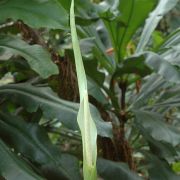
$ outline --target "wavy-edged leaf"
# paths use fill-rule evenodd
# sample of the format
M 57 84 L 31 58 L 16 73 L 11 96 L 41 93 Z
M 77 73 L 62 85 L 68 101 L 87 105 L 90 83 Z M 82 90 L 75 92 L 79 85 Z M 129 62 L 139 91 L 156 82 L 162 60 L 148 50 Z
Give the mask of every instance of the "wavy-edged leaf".
M 156 139 L 152 137 L 151 133 L 148 133 L 146 128 L 144 128 L 142 124 L 138 123 L 137 122 L 136 120 L 134 123 L 134 127 L 136 127 L 140 133 L 146 141 L 147 142 L 151 152 L 152 153 L 159 157 L 163 159 L 166 159 L 168 161 L 174 161 L 177 155 L 177 151 L 175 147 L 173 145 L 163 141 L 159 141 L 158 138 L 156 141 Z
M 65 126 L 71 129 L 76 130 L 78 129 L 77 123 L 75 121 L 75 117 L 77 116 L 77 112 L 78 108 L 75 106 L 71 105 L 71 103 L 63 100 L 61 100 L 54 94 L 53 93 L 50 88 L 39 87 L 35 87 L 31 85 L 26 83 L 21 83 L 23 84 L 12 84 L 1 86 L 0 87 L 0 95 L 1 97 L 5 97 L 12 102 L 14 102 L 22 106 L 27 109 L 27 111 L 31 112 L 35 112 L 40 108 L 43 112 L 43 114 L 46 118 L 51 119 L 56 119 L 56 118 L 62 122 Z
M 58 98 L 57 96 L 50 88 L 46 87 L 36 87 L 31 85 L 31 84 L 26 83 L 23 83 L 19 84 L 12 84 L 1 86 L 0 87 L 0 95 L 1 97 L 5 97 L 13 102 L 14 102 L 21 105 L 26 108 L 29 112 L 33 112 L 37 111 L 38 108 L 42 109 L 43 113 L 44 116 L 49 119 L 57 119 L 63 123 L 66 127 L 71 129 L 73 130 L 77 130 L 79 129 L 76 120 L 79 107 L 79 104 L 63 100 Z M 92 116 L 95 117 L 95 122 L 98 130 L 98 134 L 105 137 L 112 137 L 112 128 L 111 124 L 103 121 L 99 113 L 95 107 L 91 105 L 90 107 Z
M 16 54 L 20 55 L 26 59 L 31 68 L 39 74 L 42 78 L 46 78 L 54 74 L 58 74 L 58 69 L 56 65 L 52 62 L 50 55 L 47 51 L 40 46 L 38 45 L 30 45 L 16 37 L 5 35 L 0 35 L 0 47 L 8 50 Z
M 134 110 L 133 112 L 135 113 L 135 120 L 137 124 L 138 125 L 139 125 L 145 130 L 144 132 L 151 136 L 153 138 L 157 141 L 160 141 L 168 143 L 174 146 L 180 144 L 180 135 L 179 130 L 178 130 L 172 126 L 165 124 L 163 117 L 159 114 L 154 112 L 138 110 Z
M 141 180 L 141 179 L 138 175 L 133 172 L 128 168 L 127 164 L 123 163 L 115 162 L 103 159 L 98 159 L 97 163 L 98 173 L 104 180 L 112 180 L 110 179 L 117 180 L 121 179 L 124 180 Z
M 0 157 L 1 161 L 0 162 L 0 175 L 9 180 L 15 180 L 13 179 L 24 180 L 42 180 L 44 179 L 34 173 L 31 168 L 27 166 L 23 160 L 19 158 L 12 152 L 10 150 L 4 143 L 0 138 Z
M 45 130 L 36 123 L 27 123 L 17 116 L 13 116 L 9 114 L 0 112 L 0 134 L 1 138 L 18 152 L 22 154 L 30 161 L 35 164 L 40 166 L 41 171 L 45 177 L 54 177 L 54 179 L 75 179 L 79 180 L 80 178 L 79 172 L 75 168 L 74 170 L 68 167 L 68 164 L 71 163 L 78 167 L 78 162 L 76 158 L 72 156 L 68 155 L 63 156 L 57 148 L 51 143 Z M 64 159 L 66 159 L 66 163 L 65 164 Z
M 71 33 L 75 62 L 79 89 L 80 99 L 80 106 L 77 119 L 80 129 L 82 137 L 83 147 L 83 167 L 84 179 L 89 180 L 95 180 L 97 177 L 96 168 L 97 150 L 97 146 L 96 142 L 97 138 L 97 131 L 96 126 L 91 114 L 88 99 L 88 94 L 87 81 L 83 63 L 77 34 L 76 29 L 75 19 L 74 8 L 74 0 L 71 1 L 70 16 L 70 21 Z
M 142 52 L 144 48 L 147 44 L 151 36 L 151 35 L 161 19 L 167 13 L 176 5 L 179 0 L 160 0 L 157 6 L 146 21 L 146 23 L 143 30 L 141 37 L 136 50 L 136 53 L 140 53 Z
M 3 21 L 7 19 L 11 18 L 14 20 L 21 20 L 25 23 L 34 28 L 39 28 L 44 27 L 53 29 L 67 29 L 68 27 L 68 14 L 62 6 L 54 0 L 26 0 L 4 0 L 0 2 L 0 10 L 1 14 L 0 17 L 0 21 Z

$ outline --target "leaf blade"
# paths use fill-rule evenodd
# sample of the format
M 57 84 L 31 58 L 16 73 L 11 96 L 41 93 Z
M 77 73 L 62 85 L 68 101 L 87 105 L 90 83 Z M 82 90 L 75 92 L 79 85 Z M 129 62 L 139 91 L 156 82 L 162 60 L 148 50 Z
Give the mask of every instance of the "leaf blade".
M 1 2 L 0 9 L 1 13 L 0 17 L 0 21 L 3 21 L 7 19 L 11 18 L 14 20 L 21 20 L 25 23 L 34 28 L 41 28 L 43 27 L 55 29 L 67 29 L 68 27 L 68 15 L 64 8 L 60 4 L 55 1 L 43 0 L 45 1 L 39 0 L 30 0 L 32 1 L 24 0 L 15 0 L 17 1 L 11 0 L 7 0 L 9 1 L 5 1 Z M 64 18 L 59 18 L 62 17 Z
M 30 45 L 28 44 L 24 41 L 12 36 L 4 35 L 0 35 L 0 47 L 7 49 L 16 54 L 18 54 L 25 58 L 32 69 L 38 73 L 42 78 L 46 78 L 54 74 L 58 74 L 58 69 L 56 65 L 52 62 L 50 55 L 47 51 L 40 46 L 38 45 Z
M 79 130 L 76 119 L 78 114 L 79 104 L 63 100 L 58 98 L 58 97 L 50 88 L 46 87 L 37 87 L 27 83 L 22 83 L 20 84 L 11 84 L 0 86 L 0 97 L 3 97 L 12 102 L 21 105 L 25 108 L 26 108 L 28 112 L 35 112 L 40 108 L 43 112 L 43 114 L 46 118 L 51 119 L 57 119 L 61 122 L 68 128 L 74 130 Z M 96 117 L 95 122 L 98 130 L 98 134 L 104 137 L 112 137 L 112 128 L 111 124 L 102 120 L 100 115 L 96 108 L 95 107 L 91 105 L 90 108 L 92 117 Z
M 32 180 L 40 180 L 44 179 L 34 173 L 25 163 L 16 156 L 10 150 L 0 138 L 0 160 L 1 158 L 0 167 L 0 174 L 5 178 L 9 180 L 19 179 L 20 180 L 25 180 L 23 179 Z
M 178 1 L 179 0 L 160 0 L 159 3 L 155 9 L 150 15 L 148 19 L 147 18 L 146 23 L 143 30 L 140 40 L 136 49 L 136 53 L 141 53 L 148 42 L 152 33 L 161 19 L 162 19 L 162 17 L 174 7 Z

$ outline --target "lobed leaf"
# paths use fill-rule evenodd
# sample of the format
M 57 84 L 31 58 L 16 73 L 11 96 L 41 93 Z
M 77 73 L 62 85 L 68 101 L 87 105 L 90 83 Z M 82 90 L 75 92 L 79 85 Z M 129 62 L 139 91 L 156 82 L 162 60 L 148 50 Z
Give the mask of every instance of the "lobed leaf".
M 27 83 L 23 83 L 19 84 L 11 84 L 0 86 L 0 97 L 3 97 L 11 101 L 23 106 L 25 108 L 30 112 L 36 112 L 39 108 L 43 111 L 43 115 L 48 119 L 57 119 L 61 122 L 68 128 L 72 129 L 73 130 L 79 130 L 78 125 L 76 120 L 78 112 L 79 106 L 79 104 L 63 100 L 58 98 L 57 96 L 50 88 L 46 87 L 37 87 Z M 99 136 L 100 135 L 106 137 L 112 137 L 112 128 L 111 124 L 103 121 L 99 113 L 95 107 L 91 105 L 90 108 L 92 116 L 95 117 L 95 122 L 97 126 Z
M 44 27 L 54 29 L 67 29 L 68 27 L 68 15 L 64 8 L 58 3 L 54 0 L 26 0 L 5 0 L 0 2 L 0 11 L 1 13 L 0 17 L 0 21 L 2 21 L 6 20 L 10 18 L 16 21 L 17 20 L 21 20 L 25 23 L 34 28 L 40 28 Z
M 19 38 L 7 35 L 0 35 L 0 47 L 6 49 L 7 49 L 13 53 L 20 55 L 26 59 L 31 68 L 39 74 L 42 78 L 46 78 L 54 74 L 58 74 L 58 69 L 56 65 L 52 62 L 50 55 L 47 51 L 40 46 L 38 45 L 30 45 L 28 44 L 24 41 L 19 39 Z

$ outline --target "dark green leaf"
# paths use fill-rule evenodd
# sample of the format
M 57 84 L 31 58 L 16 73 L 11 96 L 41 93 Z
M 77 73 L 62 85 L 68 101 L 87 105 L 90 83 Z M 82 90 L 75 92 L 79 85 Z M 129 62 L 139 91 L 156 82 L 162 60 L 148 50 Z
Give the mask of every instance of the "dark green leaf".
M 144 132 L 151 136 L 153 138 L 157 141 L 160 141 L 168 143 L 174 146 L 180 144 L 180 135 L 179 131 L 175 128 L 169 125 L 165 124 L 163 117 L 159 114 L 154 112 L 146 111 L 136 110 L 134 111 L 135 115 L 135 122 L 143 128 L 144 128 Z
M 52 62 L 50 55 L 47 51 L 40 46 L 38 45 L 30 45 L 16 37 L 5 35 L 0 35 L 0 47 L 7 49 L 16 54 L 20 55 L 26 59 L 31 68 L 39 74 L 42 78 L 46 78 L 54 74 L 58 74 L 58 69 L 56 65 Z
M 120 77 L 125 74 L 133 74 L 137 75 L 141 77 L 143 77 L 151 73 L 151 69 L 145 64 L 145 60 L 143 55 L 135 57 L 132 57 L 127 59 L 123 62 L 122 66 L 117 67 L 116 72 L 115 71 L 114 77 Z
M 120 163 L 107 160 L 103 159 L 98 159 L 97 164 L 98 174 L 105 180 L 120 180 L 118 179 L 127 180 L 140 180 L 141 178 L 129 169 L 127 165 L 124 163 Z
M 0 175 L 1 175 L 8 180 L 16 180 L 14 179 L 23 180 L 41 180 L 44 179 L 40 177 L 33 172 L 32 169 L 25 164 L 24 161 L 11 152 L 9 148 L 5 145 L 1 139 L 0 140 L 0 160 L 1 158 L 0 165 Z
M 148 172 L 149 170 L 149 176 L 151 180 L 179 180 L 180 178 L 180 176 L 176 175 L 172 170 L 171 167 L 166 163 L 168 162 L 162 161 L 155 156 L 150 154 L 146 152 L 147 153 L 143 153 L 146 155 L 147 160 L 149 163 L 148 170 L 149 168 Z
M 15 116 L 14 116 L 0 112 L 0 135 L 2 139 L 11 145 L 14 149 L 22 154 L 32 162 L 32 163 L 39 164 L 42 172 L 47 177 L 51 176 L 51 175 L 56 177 L 56 179 L 60 178 L 65 179 L 81 179 L 77 177 L 79 175 L 78 171 L 74 171 L 72 174 L 72 169 L 68 168 L 67 169 L 68 162 L 64 163 L 64 158 L 66 158 L 69 163 L 71 163 L 77 166 L 78 168 L 78 162 L 75 163 L 75 159 L 77 161 L 73 156 L 69 156 L 63 157 L 62 156 L 59 151 L 56 147 L 52 145 L 49 139 L 45 130 L 37 124 L 35 123 L 27 123 L 21 119 Z
M 50 88 L 42 87 L 36 87 L 26 83 L 22 84 L 10 85 L 0 86 L 0 94 L 1 98 L 2 96 L 7 98 L 21 105 L 26 108 L 29 112 L 35 112 L 39 107 L 43 112 L 43 114 L 46 118 L 51 119 L 57 119 L 61 121 L 65 126 L 73 130 L 79 130 L 76 119 L 79 107 L 79 104 L 59 99 L 52 91 Z M 96 122 L 95 122 L 98 130 L 98 134 L 102 136 L 108 137 L 112 137 L 112 133 L 111 124 L 109 123 L 104 122 L 101 118 L 99 113 L 95 107 L 91 105 L 91 113 L 93 117 L 95 117 Z
M 92 96 L 102 104 L 108 104 L 108 100 L 107 99 L 103 93 L 101 89 L 96 82 L 95 83 L 92 79 L 88 78 L 88 91 L 91 96 Z
M 34 28 L 39 28 L 44 27 L 58 29 L 67 29 L 68 27 L 68 14 L 65 10 L 60 4 L 55 1 L 49 0 L 4 0 L 0 2 L 0 10 L 1 14 L 0 17 L 0 21 L 4 21 L 7 19 L 11 18 L 14 20 L 21 20 L 25 23 Z
M 105 80 L 105 74 L 102 72 L 98 71 L 98 65 L 96 60 L 86 60 L 85 62 L 84 60 L 85 71 L 87 75 L 101 87 L 102 87 Z
M 166 159 L 168 161 L 172 161 L 170 162 L 174 161 L 177 155 L 177 152 L 175 148 L 170 144 L 166 142 L 156 140 L 156 139 L 151 136 L 151 133 L 147 133 L 147 129 L 143 127 L 144 126 L 139 123 L 138 124 L 135 120 L 134 125 L 139 131 L 143 137 L 147 142 L 149 146 L 151 153 L 152 153 L 159 157 L 163 159 Z

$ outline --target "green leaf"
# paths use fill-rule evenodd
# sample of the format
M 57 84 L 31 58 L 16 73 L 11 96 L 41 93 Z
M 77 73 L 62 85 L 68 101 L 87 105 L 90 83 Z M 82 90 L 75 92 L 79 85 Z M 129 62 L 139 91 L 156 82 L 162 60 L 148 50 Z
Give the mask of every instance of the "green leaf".
M 125 59 L 125 60 L 121 66 L 118 66 L 114 75 L 115 78 L 120 77 L 125 74 L 132 74 L 139 75 L 137 76 L 143 77 L 151 73 L 151 69 L 145 64 L 145 60 L 144 55 L 140 55 L 142 56 L 138 56 L 136 57 L 134 56 L 127 59 Z
M 14 20 L 21 20 L 25 23 L 34 28 L 39 28 L 44 27 L 54 29 L 67 29 L 68 27 L 68 15 L 64 8 L 58 3 L 56 1 L 48 0 L 30 0 L 32 1 L 26 0 L 5 0 L 0 2 L 0 10 L 1 14 L 0 17 L 0 21 L 3 21 L 7 19 L 11 18 Z
M 180 173 L 180 162 L 177 162 L 173 164 L 172 167 L 175 172 Z
M 14 102 L 21 105 L 25 108 L 30 112 L 36 112 L 39 108 L 43 111 L 43 115 L 48 119 L 57 119 L 63 123 L 66 127 L 71 129 L 73 130 L 77 130 L 79 129 L 76 120 L 79 107 L 79 104 L 71 102 L 66 101 L 58 98 L 57 96 L 50 88 L 46 87 L 36 87 L 31 85 L 27 83 L 23 83 L 21 84 L 12 84 L 1 86 L 0 87 L 0 96 L 8 99 L 12 102 Z M 97 126 L 99 136 L 100 135 L 106 137 L 112 137 L 112 127 L 110 123 L 104 122 L 101 118 L 99 113 L 95 107 L 91 105 L 90 107 L 91 111 L 93 117 L 95 117 L 95 122 Z
M 171 144 L 163 142 L 157 141 L 154 139 L 150 137 L 147 138 L 147 134 L 143 133 L 146 135 L 143 136 L 148 142 L 150 149 L 152 153 L 160 158 L 164 159 L 171 162 L 176 160 L 177 155 L 177 151 L 176 148 L 174 148 Z
M 132 73 L 138 74 L 142 76 L 144 76 L 150 74 L 151 70 L 148 68 L 151 68 L 155 72 L 160 75 L 167 81 L 179 84 L 180 82 L 180 70 L 175 66 L 169 62 L 164 59 L 161 55 L 151 52 L 146 52 L 142 54 L 141 55 L 135 56 L 127 60 L 129 61 L 125 62 L 124 63 L 124 67 L 118 69 L 117 74 L 121 75 L 122 74 L 127 72 Z M 131 60 L 134 60 L 134 64 L 133 62 L 130 63 Z M 133 68 L 134 66 L 134 70 Z
M 149 162 L 148 166 L 149 178 L 152 180 L 158 180 L 162 179 L 171 180 L 179 180 L 180 176 L 176 175 L 172 170 L 171 167 L 166 163 L 168 162 L 162 161 L 155 156 L 149 153 L 146 152 L 144 153 L 148 162 Z
M 145 132 L 157 141 L 160 141 L 168 143 L 174 146 L 180 144 L 180 138 L 179 131 L 175 128 L 172 126 L 165 124 L 163 117 L 159 114 L 154 112 L 138 110 L 134 110 L 133 112 L 135 113 L 135 120 L 138 126 L 139 125 L 146 130 L 143 132 Z
M 78 163 L 77 159 L 72 156 L 71 155 L 68 159 L 66 154 L 66 157 L 62 157 L 59 150 L 53 145 L 51 143 L 45 130 L 36 123 L 27 123 L 20 118 L 16 116 L 13 116 L 9 114 L 0 112 L 0 134 L 1 138 L 18 152 L 19 152 L 25 156 L 28 160 L 37 165 L 38 164 L 39 165 L 42 172 L 45 177 L 53 176 L 57 177 L 54 179 L 80 179 L 78 171 L 74 169 L 74 171 L 67 166 L 64 165 L 68 165 L 68 162 L 64 163 L 64 158 L 72 163 L 76 166 L 78 167 Z
M 40 46 L 38 45 L 30 45 L 16 37 L 5 35 L 0 35 L 0 47 L 7 49 L 16 54 L 20 55 L 26 59 L 31 68 L 39 74 L 42 78 L 46 78 L 54 74 L 58 74 L 58 69 L 56 65 L 52 62 L 50 55 L 47 51 Z
M 148 144 L 149 148 L 150 148 L 150 152 L 159 157 L 160 158 L 165 159 L 170 162 L 175 161 L 175 160 L 177 156 L 177 151 L 175 147 L 174 147 L 170 144 L 166 142 L 157 140 L 156 139 L 152 137 L 151 133 L 148 133 L 146 128 L 144 128 L 142 124 L 138 123 L 137 122 L 135 119 L 134 126 L 137 130 L 138 129 L 143 138 L 144 139 L 145 139 Z M 139 150 L 139 146 L 138 149 L 136 150 Z
M 110 179 L 117 180 L 121 179 L 124 180 L 139 180 L 141 179 L 138 175 L 133 172 L 128 168 L 127 164 L 123 163 L 115 162 L 103 159 L 98 159 L 97 163 L 98 173 L 104 180 L 112 180 Z
M 152 34 L 152 46 L 155 51 L 159 48 L 159 46 L 163 43 L 164 39 L 163 33 L 160 31 L 154 31 Z
M 167 36 L 161 44 L 160 48 L 159 46 L 160 49 L 173 47 L 174 46 L 179 45 L 180 39 L 180 28 L 179 28 L 173 32 L 168 36 Z
M 89 54 L 93 57 L 93 61 L 94 61 L 99 64 L 106 69 L 111 75 L 115 68 L 115 63 L 114 58 L 111 57 L 107 55 L 106 50 L 106 48 L 102 41 L 100 37 L 100 35 L 97 31 L 97 28 L 102 29 L 102 27 L 100 26 L 96 27 L 95 25 L 91 25 L 91 26 L 82 27 L 78 27 L 78 36 L 83 39 L 80 41 L 85 41 L 84 44 L 86 43 L 86 47 L 83 45 L 83 48 L 81 45 L 81 52 L 84 57 L 85 57 L 85 53 L 84 55 L 83 53 L 89 51 Z M 106 37 L 106 41 L 108 38 L 109 37 Z M 88 55 L 87 53 L 86 55 Z M 86 51 L 85 50 L 86 48 Z
M 96 170 L 97 149 L 97 143 L 96 145 L 97 135 L 97 131 L 96 126 L 91 114 L 88 99 L 88 94 L 87 81 L 83 63 L 79 44 L 77 35 L 75 22 L 74 7 L 74 0 L 72 0 L 71 4 L 70 13 L 70 21 L 71 33 L 75 62 L 79 89 L 80 99 L 80 106 L 77 119 L 80 129 L 82 137 L 83 147 L 83 167 L 84 179 L 89 180 L 93 180 L 97 179 Z
M 97 20 L 98 16 L 97 18 L 97 11 L 95 6 L 91 1 L 87 0 L 75 0 L 75 8 L 74 6 L 75 12 L 75 19 L 77 24 L 83 25 L 87 23 L 88 25 L 89 21 Z M 68 12 L 69 10 L 71 5 L 71 1 L 63 0 L 57 0 Z
M 161 94 L 157 99 L 154 105 L 152 105 L 156 108 L 160 108 L 165 106 L 166 107 L 169 109 L 170 108 L 176 107 L 180 107 L 180 94 L 179 96 L 180 89 L 179 85 L 173 87 L 171 86 L 168 88 L 164 89 L 161 93 Z
M 11 84 L 3 86 L 0 86 L 0 96 L 2 97 L 6 97 L 9 101 L 9 99 L 13 100 L 13 102 L 23 106 L 25 108 L 30 112 L 36 112 L 39 108 L 43 111 L 43 115 L 48 119 L 57 119 L 61 121 L 65 126 L 71 129 L 76 130 L 78 129 L 77 124 L 75 121 L 75 118 L 77 115 L 78 108 L 76 104 L 71 104 L 71 102 L 59 99 L 57 95 L 49 88 L 45 87 L 37 87 L 30 85 L 32 84 L 25 83 L 21 83 L 23 84 Z
M 91 96 L 92 96 L 102 104 L 108 104 L 108 100 L 107 99 L 101 90 L 101 89 L 97 83 L 92 80 L 93 79 L 88 78 L 88 91 Z
M 84 61 L 85 71 L 88 76 L 89 77 L 94 81 L 101 87 L 102 87 L 105 80 L 105 75 L 104 73 L 99 71 L 98 68 L 98 64 L 96 59 L 92 59 L 94 60 L 86 60 Z
M 172 98 L 166 101 L 154 104 L 154 105 L 155 108 L 160 107 L 158 108 L 165 106 L 168 108 L 173 107 L 180 107 L 180 98 L 179 97 L 176 97 Z
M 177 29 L 177 30 L 172 33 L 166 38 L 165 39 L 161 44 L 158 49 L 159 52 L 163 58 L 167 61 L 172 64 L 180 67 L 180 48 L 179 44 L 180 40 L 180 28 Z
M 178 83 L 179 85 L 180 81 L 180 70 L 167 61 L 163 59 L 164 58 L 159 55 L 151 52 L 149 52 L 148 54 L 147 52 L 146 64 L 151 68 L 157 73 L 163 76 L 166 80 L 174 83 Z
M 0 175 L 1 175 L 5 178 L 9 180 L 15 180 L 13 179 L 24 180 L 41 180 L 44 179 L 40 177 L 33 172 L 31 168 L 26 165 L 23 160 L 18 157 L 12 152 L 10 150 L 3 142 L 0 138 L 0 160 L 1 158 L 0 165 Z
M 149 18 L 146 20 L 146 24 L 145 25 L 141 36 L 140 41 L 138 44 L 136 51 L 136 53 L 141 53 L 147 44 L 151 36 L 151 35 L 161 19 L 167 13 L 176 5 L 179 0 L 160 0 L 157 6 L 154 11 L 150 14 Z
M 162 77 L 156 74 L 152 74 L 146 81 L 143 85 L 139 94 L 136 95 L 134 99 L 131 100 L 131 104 L 130 108 L 132 108 L 136 109 L 141 108 L 148 105 L 148 101 L 158 90 L 164 86 L 165 82 Z
M 115 20 L 104 21 L 107 28 L 111 36 L 113 46 L 117 54 L 118 60 L 119 61 L 125 56 L 126 50 L 127 45 L 138 28 L 142 25 L 149 13 L 157 2 L 157 0 L 122 0 L 120 1 L 116 1 L 117 7 L 116 7 L 120 14 Z M 114 8 L 114 4 L 107 10 L 113 12 L 115 7 Z M 107 11 L 103 16 L 107 15 L 108 17 Z M 123 23 L 124 25 L 121 24 Z
M 165 50 L 161 55 L 164 59 L 165 60 L 173 65 L 178 66 L 176 67 L 180 68 L 180 46 L 178 45 L 176 46 L 170 47 L 170 48 Z

